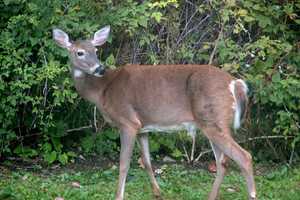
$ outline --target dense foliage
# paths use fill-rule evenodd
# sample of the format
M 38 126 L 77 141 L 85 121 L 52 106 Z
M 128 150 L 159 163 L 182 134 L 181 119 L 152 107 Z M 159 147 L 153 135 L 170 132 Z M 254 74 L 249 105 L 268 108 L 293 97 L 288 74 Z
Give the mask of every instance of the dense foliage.
M 300 26 L 300 3 L 296 1 L 276 0 L 218 0 L 204 1 L 164 0 L 160 1 L 108 0 L 103 1 L 87 0 L 62 1 L 58 0 L 49 1 L 43 0 L 5 0 L 0 2 L 0 151 L 1 156 L 17 155 L 28 159 L 39 155 L 49 163 L 59 161 L 64 164 L 77 155 L 73 152 L 91 153 L 95 152 L 105 155 L 115 156 L 118 149 L 118 134 L 105 123 L 99 114 L 95 115 L 93 106 L 78 97 L 69 74 L 67 53 L 56 46 L 52 40 L 51 31 L 56 26 L 66 31 L 74 38 L 88 38 L 95 31 L 108 23 L 112 28 L 111 39 L 99 52 L 99 58 L 109 66 L 114 67 L 126 63 L 144 63 L 151 64 L 174 63 L 211 63 L 217 65 L 238 77 L 246 79 L 251 87 L 251 108 L 246 120 L 245 126 L 236 137 L 241 141 L 249 137 L 253 140 L 246 143 L 257 159 L 288 160 L 299 159 L 300 125 L 300 54 L 299 50 Z M 154 135 L 151 140 L 152 151 L 159 153 L 170 153 L 173 157 L 180 158 L 184 156 L 183 146 L 190 143 L 190 139 L 183 134 L 169 137 Z M 197 152 L 203 150 L 206 144 L 198 140 Z M 91 134 L 95 128 L 99 134 Z M 261 136 L 272 136 L 272 139 Z

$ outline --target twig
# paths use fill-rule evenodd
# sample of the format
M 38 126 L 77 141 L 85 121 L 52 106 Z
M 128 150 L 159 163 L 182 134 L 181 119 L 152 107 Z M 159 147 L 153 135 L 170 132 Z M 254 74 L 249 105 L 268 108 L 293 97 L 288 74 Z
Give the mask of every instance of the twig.
M 93 128 L 93 126 L 91 125 L 87 125 L 89 126 L 84 126 L 76 128 L 66 130 L 67 133 L 78 131 L 84 130 L 87 129 Z
M 198 10 L 197 8 L 194 13 L 190 16 L 189 20 L 187 21 L 184 28 L 181 33 L 179 37 L 182 37 L 183 33 L 185 33 L 186 30 L 188 26 L 196 14 L 197 14 Z
M 45 108 L 47 100 L 48 88 L 48 78 L 46 75 L 46 78 L 43 90 L 44 100 L 43 104 Z M 47 68 L 48 65 L 46 57 L 44 52 L 43 50 L 43 56 L 45 65 Z
M 94 106 L 93 117 L 94 124 L 95 132 L 98 132 L 97 119 L 97 108 L 98 107 Z
M 210 17 L 210 15 L 206 15 L 199 23 L 189 30 L 184 34 L 182 34 L 180 35 L 178 41 L 177 39 L 176 45 L 178 46 L 182 40 L 186 38 L 190 33 L 196 29 L 205 21 Z
M 293 146 L 292 150 L 289 160 L 289 165 L 291 165 L 293 160 L 295 149 Z
M 188 0 L 185 0 L 186 3 L 191 5 L 195 7 L 197 6 L 192 2 Z
M 118 47 L 117 52 L 115 56 L 116 62 L 119 62 L 120 58 L 120 51 L 121 51 L 124 39 L 124 37 L 121 37 L 121 42 L 119 44 L 119 49 Z
M 67 133 L 76 132 L 74 131 L 79 131 L 87 129 L 90 129 L 94 127 L 91 125 L 87 125 L 89 126 L 84 126 L 76 128 L 66 130 Z M 43 135 L 43 132 L 38 132 L 36 133 L 35 133 L 27 135 L 21 136 L 17 136 L 17 140 L 30 137 Z M 63 136 L 67 136 L 69 134 L 63 134 L 65 135 L 61 135 Z
M 138 43 L 137 40 L 136 36 L 134 39 L 133 37 L 133 48 L 132 61 L 131 59 L 132 64 L 136 64 L 137 62 L 137 57 L 139 53 L 139 47 L 137 43 Z
M 239 144 L 245 143 L 251 141 L 266 139 L 281 139 L 294 138 L 297 136 L 280 136 L 274 135 L 276 136 L 261 136 L 245 139 L 247 140 L 240 141 L 236 143 L 240 143 Z M 200 158 L 204 155 L 208 153 L 212 152 L 212 150 L 207 150 L 200 152 L 200 153 L 196 159 L 195 158 L 195 162 L 199 161 Z
M 213 151 L 211 149 L 209 150 L 201 151 L 197 158 L 196 158 L 194 162 L 198 162 L 200 158 L 204 155 L 209 153 Z
M 202 40 L 209 32 L 209 30 L 206 31 L 201 35 L 197 41 L 198 42 L 195 42 L 193 46 L 195 47 L 193 48 L 198 48 L 198 46 L 202 41 Z
M 194 158 L 195 146 L 196 134 L 192 135 L 192 147 L 191 154 L 190 158 L 192 158 L 189 160 L 194 161 Z
M 214 48 L 210 56 L 209 63 L 208 63 L 209 65 L 213 63 L 212 62 L 216 52 L 218 44 L 219 44 L 219 41 L 223 33 L 224 25 L 224 23 L 222 23 L 220 32 L 219 33 L 218 37 L 215 42 Z
M 187 152 L 186 148 L 184 144 L 182 144 L 185 155 L 185 156 L 187 159 L 188 163 L 192 162 L 191 161 Z
M 285 138 L 283 139 L 291 138 L 295 138 L 295 136 L 287 136 L 276 135 L 272 136 L 261 136 L 250 138 L 249 138 L 246 140 L 245 140 L 238 142 L 239 144 L 244 143 L 250 141 L 265 139 L 278 139 Z
M 280 157 L 275 148 L 271 142 L 269 138 L 267 139 L 266 140 L 266 141 L 269 146 L 273 152 L 276 158 L 279 159 Z

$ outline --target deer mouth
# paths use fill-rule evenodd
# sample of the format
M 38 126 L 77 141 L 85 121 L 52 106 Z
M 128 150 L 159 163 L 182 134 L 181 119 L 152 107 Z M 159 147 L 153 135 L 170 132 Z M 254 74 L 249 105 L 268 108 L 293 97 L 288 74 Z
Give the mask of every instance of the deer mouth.
M 96 68 L 93 73 L 94 76 L 101 77 L 105 74 L 105 68 L 104 68 L 100 66 Z

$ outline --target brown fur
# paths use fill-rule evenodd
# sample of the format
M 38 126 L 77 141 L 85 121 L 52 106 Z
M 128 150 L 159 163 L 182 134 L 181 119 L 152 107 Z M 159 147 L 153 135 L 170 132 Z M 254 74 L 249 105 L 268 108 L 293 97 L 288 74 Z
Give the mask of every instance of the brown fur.
M 108 71 L 103 78 L 97 78 L 90 75 L 86 75 L 85 79 L 75 86 L 83 97 L 91 101 L 96 103 L 99 108 L 105 115 L 109 115 L 115 125 L 121 126 L 119 118 L 124 118 L 125 123 L 138 128 L 151 124 L 170 125 L 200 119 L 204 127 L 207 124 L 213 124 L 219 127 L 226 126 L 231 123 L 233 112 L 231 108 L 233 101 L 228 86 L 233 77 L 218 68 L 207 65 L 160 65 L 156 66 L 138 65 L 128 65 L 114 71 Z M 225 109 L 229 111 L 224 113 Z M 180 118 L 177 117 L 180 112 Z M 203 86 L 209 85 L 208 88 Z M 218 93 L 213 92 L 218 90 Z M 111 107 L 112 103 L 115 106 Z M 229 116 L 224 118 L 224 115 Z

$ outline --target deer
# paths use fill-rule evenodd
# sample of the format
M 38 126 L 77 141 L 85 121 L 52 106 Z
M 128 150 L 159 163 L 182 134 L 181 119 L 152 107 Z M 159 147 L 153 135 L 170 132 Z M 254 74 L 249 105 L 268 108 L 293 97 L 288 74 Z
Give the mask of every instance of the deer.
M 81 97 L 94 104 L 101 113 L 106 121 L 119 129 L 121 148 L 120 152 L 118 184 L 115 199 L 123 200 L 127 175 L 136 139 L 140 147 L 142 160 L 151 183 L 153 193 L 155 197 L 161 198 L 161 192 L 151 165 L 148 136 L 149 132 L 170 132 L 185 130 L 193 135 L 197 129 L 209 140 L 215 157 L 217 169 L 216 177 L 213 183 L 211 191 L 208 196 L 208 200 L 214 200 L 218 198 L 220 186 L 226 173 L 226 161 L 231 159 L 239 166 L 246 182 L 249 200 L 257 200 L 256 191 L 251 154 L 240 146 L 233 138 L 232 131 L 237 130 L 240 126 L 248 104 L 247 87 L 245 81 L 234 77 L 220 68 L 210 65 L 185 64 L 153 65 L 144 65 L 130 64 L 114 69 L 108 69 L 97 59 L 97 48 L 107 41 L 110 31 L 110 26 L 106 26 L 95 32 L 91 39 L 71 41 L 67 33 L 57 28 L 53 29 L 53 40 L 61 47 L 67 50 L 71 66 L 70 70 L 74 81 L 75 88 Z

